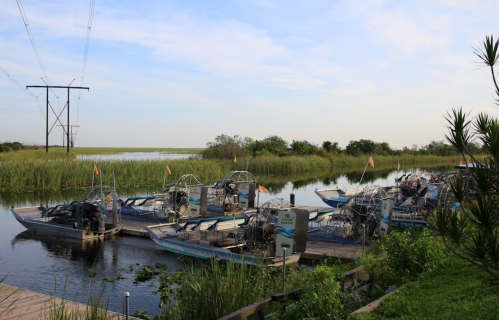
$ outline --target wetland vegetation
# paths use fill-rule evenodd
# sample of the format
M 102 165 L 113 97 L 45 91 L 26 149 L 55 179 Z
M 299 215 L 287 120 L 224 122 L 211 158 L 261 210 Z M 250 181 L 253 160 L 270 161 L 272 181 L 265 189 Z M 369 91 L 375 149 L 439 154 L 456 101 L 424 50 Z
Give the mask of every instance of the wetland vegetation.
M 198 175 L 207 184 L 214 183 L 232 170 L 247 170 L 267 181 L 295 175 L 314 177 L 328 176 L 333 177 L 346 172 L 358 172 L 359 179 L 367 160 L 366 156 L 355 156 L 340 154 L 324 157 L 316 155 L 297 156 L 293 155 L 282 157 L 274 155 L 251 156 L 247 155 L 232 159 L 207 159 L 195 156 L 184 159 L 158 160 L 154 159 L 138 160 L 102 160 L 76 159 L 74 154 L 94 154 L 96 148 L 73 148 L 69 155 L 61 148 L 55 148 L 47 153 L 43 150 L 24 149 L 0 154 L 0 191 L 17 191 L 87 187 L 92 184 L 94 164 L 101 174 L 98 178 L 105 184 L 112 184 L 114 174 L 116 185 L 120 188 L 127 188 L 151 186 L 157 189 L 163 185 L 167 164 L 172 174 L 166 176 L 166 183 L 175 182 L 181 175 L 189 173 Z M 446 157 L 431 155 L 413 155 L 406 154 L 398 156 L 386 156 L 380 155 L 373 157 L 376 165 L 372 171 L 381 174 L 397 167 L 398 163 L 403 168 L 421 166 L 430 166 L 443 167 L 458 163 L 458 157 Z M 200 150 L 184 149 L 176 149 L 171 152 L 183 152 L 194 155 Z M 118 150 L 105 148 L 97 150 L 102 153 L 112 153 Z M 153 149 L 159 151 L 165 149 Z

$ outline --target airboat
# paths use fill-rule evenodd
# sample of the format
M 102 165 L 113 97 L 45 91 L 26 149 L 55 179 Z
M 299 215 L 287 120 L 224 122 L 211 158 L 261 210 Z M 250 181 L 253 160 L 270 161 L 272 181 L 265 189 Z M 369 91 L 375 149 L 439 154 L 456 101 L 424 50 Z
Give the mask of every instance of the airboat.
M 246 171 L 231 171 L 222 179 L 208 189 L 208 195 L 207 210 L 220 214 L 233 216 L 234 215 L 242 215 L 244 211 L 255 209 L 256 187 L 256 180 L 250 172 Z
M 114 189 L 108 186 L 97 186 L 89 189 L 81 200 L 75 201 L 68 204 L 61 204 L 47 208 L 42 205 L 38 206 L 18 208 L 12 207 L 11 211 L 16 219 L 29 231 L 36 234 L 46 235 L 84 240 L 93 239 L 102 239 L 108 236 L 119 233 L 122 229 L 122 225 L 120 221 L 119 210 L 118 197 Z M 107 224 L 106 219 L 108 214 L 112 214 L 112 222 Z
M 206 259 L 213 258 L 233 261 L 246 264 L 259 265 L 278 265 L 296 263 L 306 248 L 306 229 L 309 214 L 307 210 L 302 210 L 288 207 L 278 200 L 268 202 L 262 205 L 256 213 L 233 217 L 222 216 L 214 218 L 199 219 L 198 221 L 191 221 L 184 224 L 174 223 L 153 225 L 146 228 L 152 240 L 162 248 L 173 253 Z

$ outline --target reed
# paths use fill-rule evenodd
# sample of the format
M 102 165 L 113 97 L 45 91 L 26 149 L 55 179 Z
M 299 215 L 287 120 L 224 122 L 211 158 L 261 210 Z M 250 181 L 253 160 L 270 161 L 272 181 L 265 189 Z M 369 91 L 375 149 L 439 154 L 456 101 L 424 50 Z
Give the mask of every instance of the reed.
M 160 319 L 217 319 L 249 305 L 280 291 L 279 277 L 281 273 L 273 269 L 264 268 L 231 262 L 210 260 L 207 267 L 192 266 L 182 273 L 181 286 L 170 285 L 171 290 L 168 295 L 164 296 L 164 311 L 161 315 Z
M 282 292 L 282 268 L 250 266 L 230 261 L 218 261 L 213 259 L 202 265 L 192 265 L 177 276 L 166 277 L 169 281 L 159 281 L 161 290 L 163 306 L 163 313 L 159 315 L 157 319 L 217 319 L 275 294 Z M 320 268 L 318 272 L 308 268 L 286 268 L 286 278 L 284 290 L 288 291 L 298 288 L 303 288 L 303 295 L 304 299 L 300 299 L 302 305 L 313 306 L 317 293 L 329 292 L 323 299 L 336 298 L 340 297 L 337 292 L 339 285 L 337 281 L 337 276 L 351 269 L 351 264 L 336 262 L 332 263 L 327 259 L 314 269 Z M 265 310 L 266 314 L 282 309 L 280 304 L 276 303 Z M 335 293 L 331 289 L 336 289 Z
M 231 160 L 199 159 L 195 158 L 168 160 L 98 160 L 78 160 L 63 156 L 51 158 L 19 158 L 5 161 L 0 164 L 0 190 L 23 191 L 42 188 L 51 189 L 87 187 L 91 184 L 94 177 L 98 185 L 101 178 L 103 183 L 113 185 L 113 172 L 116 185 L 123 188 L 149 186 L 158 188 L 162 186 L 167 164 L 173 174 L 167 176 L 166 183 L 172 183 L 184 174 L 192 173 L 198 175 L 206 185 L 222 179 L 228 172 L 235 170 L 248 170 L 254 174 L 262 176 L 304 174 L 317 175 L 328 170 L 347 169 L 355 168 L 358 172 L 362 172 L 367 162 L 366 156 L 360 158 L 345 156 L 341 156 L 332 160 L 316 156 L 298 156 L 280 157 L 274 156 L 242 157 L 235 163 Z M 381 156 L 374 158 L 375 164 L 375 169 L 395 169 L 398 163 L 403 167 L 429 164 L 436 165 L 447 165 L 447 158 L 431 156 L 405 156 L 399 157 Z M 100 175 L 93 177 L 93 165 L 97 165 Z M 451 159 L 452 163 L 456 163 L 458 159 Z
M 42 315 L 42 319 L 53 320 L 106 320 L 110 318 L 108 311 L 107 305 L 102 298 L 102 293 L 96 298 L 90 297 L 85 306 L 83 306 L 76 304 L 68 303 L 65 296 L 68 279 L 66 276 L 66 281 L 64 287 L 63 295 L 61 299 L 56 298 L 54 294 L 51 304 L 47 310 L 44 310 L 44 314 Z M 116 319 L 120 319 L 124 318 L 119 314 L 113 313 Z M 54 287 L 54 292 L 56 292 L 56 281 Z M 91 283 L 90 281 L 89 288 Z
M 12 297 L 19 291 L 17 290 L 16 290 L 6 294 L 2 292 L 5 288 L 0 285 L 0 319 L 7 316 L 9 313 L 15 309 L 15 302 L 19 299 L 14 297 L 14 301 L 9 301 L 11 297 Z M 4 276 L 4 277 L 0 279 L 0 284 L 2 283 L 7 276 Z

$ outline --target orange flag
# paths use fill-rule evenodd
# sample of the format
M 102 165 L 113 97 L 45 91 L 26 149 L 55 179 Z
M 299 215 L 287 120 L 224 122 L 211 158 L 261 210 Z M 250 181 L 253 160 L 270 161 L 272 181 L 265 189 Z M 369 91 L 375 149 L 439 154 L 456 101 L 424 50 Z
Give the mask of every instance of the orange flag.
M 234 156 L 234 163 L 238 162 L 237 161 L 236 156 Z
M 169 167 L 168 168 L 168 164 L 166 168 L 169 174 L 170 175 L 171 175 L 171 171 Z
M 269 191 L 264 187 L 260 185 L 258 187 L 259 192 L 264 193 L 269 193 Z
M 94 171 L 96 175 L 99 175 L 99 172 L 97 167 L 94 163 Z
M 374 168 L 374 162 L 372 157 L 371 155 L 368 161 L 370 165 Z
M 467 163 L 469 164 L 470 163 L 470 159 L 468 157 L 467 159 Z
M 399 172 L 400 168 L 400 164 L 398 163 L 397 171 L 398 170 Z

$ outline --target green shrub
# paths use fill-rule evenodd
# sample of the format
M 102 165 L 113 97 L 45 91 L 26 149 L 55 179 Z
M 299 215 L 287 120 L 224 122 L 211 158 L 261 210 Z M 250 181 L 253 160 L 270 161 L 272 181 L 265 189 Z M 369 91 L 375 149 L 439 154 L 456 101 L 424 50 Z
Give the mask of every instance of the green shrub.
M 301 281 L 302 293 L 299 302 L 288 308 L 279 318 L 283 319 L 335 319 L 344 318 L 348 312 L 344 305 L 346 300 L 346 295 L 340 291 L 340 284 L 338 280 L 339 273 L 332 267 L 321 265 L 305 274 Z
M 369 275 L 369 289 L 367 295 L 369 299 L 373 299 L 383 295 L 386 289 L 392 285 L 400 285 L 419 276 L 422 272 L 433 270 L 442 265 L 445 256 L 442 243 L 437 238 L 433 237 L 431 231 L 427 229 L 413 231 L 412 237 L 410 230 L 392 231 L 390 235 L 383 237 L 381 241 L 373 246 L 373 249 L 370 254 L 361 256 L 359 260 L 359 264 L 364 266 L 366 271 Z
M 433 237 L 430 230 L 426 229 L 420 230 L 415 230 L 411 237 L 409 229 L 399 232 L 393 232 L 387 237 L 383 238 L 382 245 L 386 254 L 386 262 L 394 271 L 399 279 L 403 281 L 412 279 L 423 272 L 435 269 L 442 263 L 444 256 L 442 243 Z

